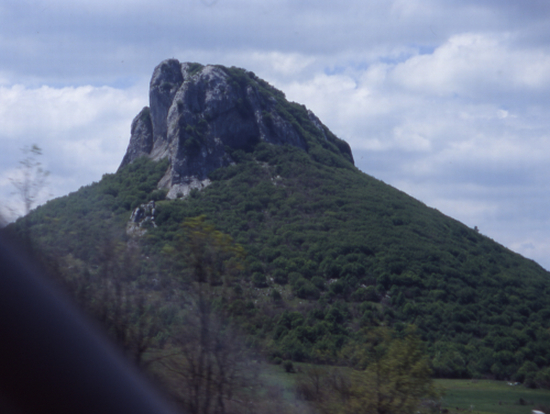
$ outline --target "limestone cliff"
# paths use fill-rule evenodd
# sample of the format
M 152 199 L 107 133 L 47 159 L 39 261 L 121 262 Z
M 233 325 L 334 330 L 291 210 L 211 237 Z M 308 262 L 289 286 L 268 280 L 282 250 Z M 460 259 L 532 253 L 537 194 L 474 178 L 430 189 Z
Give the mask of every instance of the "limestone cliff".
M 155 69 L 150 84 L 149 107 L 145 107 L 132 122 L 130 142 L 120 168 L 143 156 L 157 160 L 165 158 L 170 159 L 170 166 L 158 187 L 169 188 L 168 198 L 175 198 L 179 193 L 184 195 L 194 188 L 201 188 L 209 183 L 208 174 L 216 169 L 234 163 L 231 154 L 234 150 L 248 150 L 261 141 L 277 145 L 291 145 L 307 151 L 324 151 L 353 163 L 351 151 L 347 143 L 335 137 L 312 112 L 297 104 L 288 102 L 282 93 L 250 72 L 241 69 L 191 63 L 181 63 L 174 59 L 162 61 Z

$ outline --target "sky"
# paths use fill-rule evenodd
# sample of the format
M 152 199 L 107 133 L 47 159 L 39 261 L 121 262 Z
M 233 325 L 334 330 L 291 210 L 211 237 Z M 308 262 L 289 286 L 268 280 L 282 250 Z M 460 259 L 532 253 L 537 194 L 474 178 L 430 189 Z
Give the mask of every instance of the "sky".
M 12 219 L 23 210 L 12 183 L 20 178 L 19 162 L 26 157 L 22 149 L 38 144 L 43 154 L 37 158 L 50 173 L 47 186 L 40 193 L 36 204 L 74 191 L 101 178 L 103 174 L 115 172 L 129 143 L 131 119 L 148 103 L 148 85 L 154 67 L 165 59 L 243 67 L 284 91 L 288 99 L 307 105 L 335 134 L 350 144 L 358 168 L 473 228 L 477 226 L 481 233 L 550 270 L 550 4 L 546 0 L 265 0 L 0 0 L 0 201 L 4 218 Z

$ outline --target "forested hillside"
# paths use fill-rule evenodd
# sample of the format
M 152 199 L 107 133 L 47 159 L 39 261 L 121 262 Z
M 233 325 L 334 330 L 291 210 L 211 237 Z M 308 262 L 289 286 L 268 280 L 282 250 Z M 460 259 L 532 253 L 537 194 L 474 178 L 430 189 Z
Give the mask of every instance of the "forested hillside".
M 276 362 L 282 359 L 346 365 L 363 369 L 369 365 L 373 329 L 390 326 L 398 337 L 408 324 L 414 324 L 420 337 L 425 341 L 434 375 L 442 377 L 488 377 L 544 384 L 549 376 L 550 278 L 542 268 L 475 231 L 374 178 L 362 173 L 342 157 L 338 164 L 315 159 L 299 148 L 261 143 L 248 152 L 239 150 L 230 152 L 236 164 L 210 173 L 211 184 L 202 190 L 193 190 L 185 199 L 165 200 L 163 190 L 155 189 L 168 164 L 141 159 L 68 196 L 51 201 L 15 224 L 16 231 L 24 232 L 26 219 L 35 242 L 92 280 L 105 266 L 105 243 L 124 243 L 141 249 L 133 263 L 132 289 L 155 292 L 165 325 L 176 327 L 178 310 L 173 300 L 173 280 L 179 280 L 185 266 L 181 262 L 183 223 L 193 223 L 231 237 L 229 244 L 242 247 L 244 260 L 227 283 L 219 279 L 210 282 L 216 308 L 233 321 L 247 334 L 248 344 Z M 134 208 L 155 199 L 154 220 L 131 237 L 126 233 L 127 223 Z M 160 347 L 167 336 L 155 330 L 156 346 Z M 223 276 L 225 265 L 216 271 Z

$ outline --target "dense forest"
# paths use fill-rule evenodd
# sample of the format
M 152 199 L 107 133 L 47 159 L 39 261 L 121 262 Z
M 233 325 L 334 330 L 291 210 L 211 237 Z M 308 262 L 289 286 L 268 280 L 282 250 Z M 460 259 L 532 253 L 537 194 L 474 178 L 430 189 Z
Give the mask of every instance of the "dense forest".
M 236 151 L 231 154 L 239 163 L 211 173 L 212 185 L 178 200 L 164 200 L 165 191 L 155 188 L 167 165 L 165 161 L 156 163 L 143 158 L 79 191 L 47 203 L 16 223 L 18 231 L 28 228 L 37 243 L 87 277 L 98 276 L 106 265 L 106 256 L 117 250 L 105 245 L 121 243 L 139 249 L 138 260 L 131 260 L 133 269 L 123 268 L 135 288 L 168 293 L 184 266 L 173 258 L 181 249 L 182 225 L 196 219 L 228 237 L 242 249 L 242 266 L 231 283 L 211 282 L 216 304 L 245 334 L 248 342 L 272 361 L 288 360 L 342 365 L 363 369 L 369 364 L 364 349 L 373 328 L 391 327 L 396 335 L 413 325 L 426 345 L 434 376 L 452 378 L 486 377 L 517 380 L 540 386 L 547 381 L 550 352 L 547 347 L 550 323 L 549 278 L 544 269 L 475 231 L 358 170 L 344 160 L 337 166 L 317 161 L 303 151 L 294 147 L 259 144 L 250 152 Z M 154 220 L 144 222 L 138 233 L 126 231 L 132 210 L 153 199 L 155 203 Z M 168 326 L 178 322 L 178 308 L 169 299 L 158 308 Z M 155 338 L 162 343 L 163 332 Z

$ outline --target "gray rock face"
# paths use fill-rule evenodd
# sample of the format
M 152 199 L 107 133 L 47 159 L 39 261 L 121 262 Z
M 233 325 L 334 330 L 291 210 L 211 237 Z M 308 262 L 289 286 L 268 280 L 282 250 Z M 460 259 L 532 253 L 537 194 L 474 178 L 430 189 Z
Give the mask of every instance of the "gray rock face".
M 144 235 L 149 227 L 157 227 L 155 221 L 155 201 L 151 201 L 146 204 L 142 204 L 134 209 L 131 215 L 130 219 L 127 224 L 126 233 L 130 236 L 134 236 L 139 237 Z
M 149 107 L 145 107 L 134 119 L 131 126 L 131 136 L 129 146 L 121 164 L 122 166 L 128 164 L 132 161 L 143 156 L 149 156 L 153 147 L 153 128 L 152 126 Z
M 173 58 L 162 62 L 155 68 L 150 84 L 150 106 L 143 109 L 132 122 L 130 143 L 120 168 L 145 155 L 155 160 L 169 158 L 170 166 L 166 174 L 160 182 L 159 187 L 169 188 L 168 198 L 174 198 L 179 194 L 185 195 L 193 188 L 201 188 L 209 184 L 208 174 L 218 168 L 230 165 L 233 161 L 227 149 L 233 150 L 237 149 L 248 150 L 261 141 L 278 145 L 291 145 L 307 151 L 310 143 L 305 136 L 304 127 L 281 108 L 281 103 L 287 103 L 282 93 L 256 77 L 253 73 L 240 69 L 217 66 L 204 66 L 194 63 L 181 63 Z M 346 143 L 335 138 L 313 113 L 307 111 L 306 119 L 320 140 L 330 141 L 329 133 L 336 140 L 339 150 L 349 161 L 353 162 L 350 150 Z

